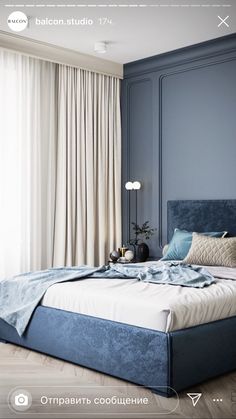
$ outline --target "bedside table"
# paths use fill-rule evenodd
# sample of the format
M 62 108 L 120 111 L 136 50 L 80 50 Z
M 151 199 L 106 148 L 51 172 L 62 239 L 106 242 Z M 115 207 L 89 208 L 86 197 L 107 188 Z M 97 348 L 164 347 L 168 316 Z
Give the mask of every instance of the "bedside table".
M 158 258 L 152 259 L 153 258 L 149 258 L 144 262 L 140 262 L 135 260 L 123 262 L 118 262 L 120 261 L 115 262 L 110 260 L 106 263 L 109 265 L 118 264 L 124 265 L 125 264 L 137 264 L 149 262 L 149 263 L 152 262 L 154 263 L 159 261 L 162 258 Z

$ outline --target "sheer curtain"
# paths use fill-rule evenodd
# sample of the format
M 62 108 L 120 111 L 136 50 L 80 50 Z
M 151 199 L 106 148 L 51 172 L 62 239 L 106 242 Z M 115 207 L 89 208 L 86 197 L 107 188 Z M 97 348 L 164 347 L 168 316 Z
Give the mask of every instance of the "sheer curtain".
M 0 276 L 7 276 L 20 272 L 38 269 L 51 265 L 53 248 L 52 235 L 54 219 L 52 210 L 54 205 L 55 191 L 55 168 L 56 128 L 55 97 L 55 78 L 56 68 L 54 64 L 6 51 L 0 49 L 0 200 Z
M 55 266 L 104 263 L 107 259 L 109 251 L 121 244 L 121 200 L 120 196 L 121 158 L 119 79 L 39 60 L 19 54 L 0 49 L 0 278 L 22 272 Z

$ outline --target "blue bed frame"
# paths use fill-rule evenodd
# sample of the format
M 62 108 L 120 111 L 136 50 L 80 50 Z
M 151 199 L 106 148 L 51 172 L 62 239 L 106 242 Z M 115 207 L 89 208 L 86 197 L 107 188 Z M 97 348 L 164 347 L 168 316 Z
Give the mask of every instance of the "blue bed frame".
M 45 307 L 39 305 L 35 311 L 25 334 L 20 338 L 15 329 L 0 319 L 0 341 L 13 343 L 57 357 L 125 380 L 151 388 L 159 394 L 168 397 L 210 378 L 232 371 L 236 369 L 236 316 L 202 325 L 168 333 L 161 332 L 61 310 Z M 168 201 L 168 238 L 170 238 L 175 227 L 198 231 L 228 230 L 231 235 L 236 235 L 236 200 L 212 200 L 208 201 Z

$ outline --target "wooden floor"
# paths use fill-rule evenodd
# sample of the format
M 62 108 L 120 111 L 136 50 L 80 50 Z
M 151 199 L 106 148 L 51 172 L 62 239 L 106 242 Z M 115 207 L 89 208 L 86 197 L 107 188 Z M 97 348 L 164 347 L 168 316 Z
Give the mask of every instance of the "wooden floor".
M 148 390 L 100 373 L 13 345 L 0 343 L 0 418 L 4 419 L 20 417 L 24 419 L 43 418 L 116 418 L 154 418 L 158 419 L 165 418 L 236 418 L 236 372 L 221 377 L 207 382 L 196 388 L 188 389 L 188 392 L 201 392 L 202 396 L 196 406 L 192 407 L 192 402 L 185 392 L 179 394 L 179 398 L 168 399 L 154 395 Z M 60 406 L 42 406 L 39 401 L 42 395 L 49 397 L 70 397 L 74 396 L 87 398 L 91 400 L 95 397 L 111 397 L 115 395 L 121 398 L 126 397 L 147 398 L 149 405 L 130 406 L 115 405 L 100 406 L 94 405 Z M 9 395 L 16 387 L 28 391 L 32 394 L 33 402 L 29 411 L 22 413 L 17 413 L 9 406 L 8 399 Z M 213 400 L 219 400 L 223 400 L 218 402 Z

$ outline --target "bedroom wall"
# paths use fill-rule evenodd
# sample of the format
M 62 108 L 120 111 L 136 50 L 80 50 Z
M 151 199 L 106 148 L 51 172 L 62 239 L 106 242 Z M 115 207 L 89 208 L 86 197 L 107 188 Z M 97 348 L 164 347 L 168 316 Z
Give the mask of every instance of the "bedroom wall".
M 127 241 L 128 233 L 127 212 L 128 208 L 127 193 L 124 187 L 126 180 L 140 180 L 143 186 L 138 195 L 138 219 L 140 223 L 149 220 L 152 226 L 157 228 L 157 233 L 149 243 L 152 257 L 160 255 L 162 245 L 166 243 L 166 211 L 167 201 L 173 199 L 225 199 L 236 198 L 236 34 L 222 38 L 131 63 L 125 65 L 122 92 L 123 158 L 123 243 Z M 132 209 L 131 220 L 134 220 L 134 193 L 131 191 L 131 205 Z

